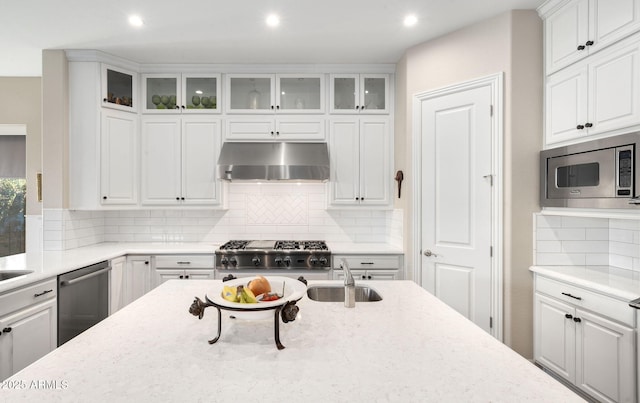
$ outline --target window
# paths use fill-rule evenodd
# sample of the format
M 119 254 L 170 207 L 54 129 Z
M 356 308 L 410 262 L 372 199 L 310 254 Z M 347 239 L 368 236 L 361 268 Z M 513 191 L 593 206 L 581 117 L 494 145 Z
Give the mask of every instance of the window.
M 26 195 L 26 151 L 25 136 L 0 133 L 0 170 L 0 256 L 6 256 L 25 252 L 25 217 Z

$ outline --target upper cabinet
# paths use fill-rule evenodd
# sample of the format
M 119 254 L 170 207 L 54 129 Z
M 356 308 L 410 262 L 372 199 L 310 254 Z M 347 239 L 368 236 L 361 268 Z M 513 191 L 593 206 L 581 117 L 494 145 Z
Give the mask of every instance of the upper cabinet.
M 389 113 L 389 76 L 386 74 L 331 74 L 330 81 L 330 113 L 335 114 L 385 114 Z
M 137 81 L 137 73 L 102 63 L 101 68 L 101 92 L 102 106 L 129 112 L 137 112 L 137 96 L 138 92 Z
M 325 107 L 324 75 L 320 74 L 227 74 L 226 79 L 226 112 L 243 114 L 270 113 L 305 114 L 324 113 Z
M 546 74 L 550 74 L 604 48 L 609 45 L 639 30 L 640 26 L 640 0 L 554 0 L 546 2 L 539 10 L 541 15 L 545 20 L 544 24 L 546 56 Z
M 159 114 L 168 113 L 203 114 L 220 113 L 219 101 L 220 97 L 220 74 L 142 74 L 142 86 L 143 102 L 142 109 L 143 113 L 155 113 Z

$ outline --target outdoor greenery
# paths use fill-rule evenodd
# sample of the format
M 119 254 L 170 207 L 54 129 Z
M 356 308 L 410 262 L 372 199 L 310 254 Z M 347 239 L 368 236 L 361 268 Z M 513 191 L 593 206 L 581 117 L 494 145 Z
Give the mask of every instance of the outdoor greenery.
M 26 189 L 26 179 L 4 178 L 0 178 L 0 256 L 5 256 L 25 252 L 25 211 Z

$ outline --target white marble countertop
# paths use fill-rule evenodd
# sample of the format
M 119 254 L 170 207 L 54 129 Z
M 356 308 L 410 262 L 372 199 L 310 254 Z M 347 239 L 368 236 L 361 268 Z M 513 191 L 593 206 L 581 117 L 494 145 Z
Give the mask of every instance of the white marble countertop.
M 131 242 L 123 243 L 108 242 L 64 251 L 50 251 L 21 254 L 0 258 L 0 270 L 31 270 L 33 273 L 0 282 L 0 293 L 5 292 L 32 283 L 52 278 L 58 275 L 99 262 L 130 254 L 147 254 L 151 255 L 164 254 L 189 254 L 214 253 L 220 244 L 202 243 L 135 243 Z M 402 253 L 401 249 L 388 244 L 376 243 L 328 243 L 332 253 L 379 254 Z
M 624 301 L 629 301 L 640 297 L 640 272 L 633 271 L 610 266 L 532 266 L 530 270 L 541 275 L 581 286 Z
M 306 296 L 298 302 L 300 316 L 293 322 L 281 325 L 281 341 L 287 348 L 279 351 L 274 345 L 273 320 L 249 321 L 231 318 L 223 311 L 221 339 L 211 346 L 206 342 L 215 336 L 217 328 L 217 311 L 208 307 L 202 320 L 189 314 L 188 309 L 195 297 L 219 291 L 221 284 L 218 280 L 170 280 L 7 380 L 0 396 L 0 402 L 73 402 L 106 401 L 130 402 L 153 401 L 220 402 L 224 401 L 293 402 L 456 402 L 565 402 L 582 401 L 577 395 L 411 281 L 389 281 L 369 282 L 384 298 L 381 302 L 359 303 L 351 310 L 341 304 L 310 301 Z M 312 280 L 311 285 L 325 282 Z

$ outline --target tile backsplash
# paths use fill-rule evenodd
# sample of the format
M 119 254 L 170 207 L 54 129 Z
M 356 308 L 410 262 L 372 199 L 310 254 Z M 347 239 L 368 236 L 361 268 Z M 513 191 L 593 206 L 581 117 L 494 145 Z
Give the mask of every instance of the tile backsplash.
M 334 242 L 385 242 L 402 247 L 402 210 L 326 209 L 326 185 L 320 184 L 229 184 L 228 210 L 188 209 L 165 209 L 98 211 L 43 210 L 43 246 L 45 250 L 65 250 L 105 242 L 202 242 L 221 243 L 231 239 L 322 239 Z
M 589 266 L 608 265 L 626 269 L 640 271 L 640 220 L 627 219 L 597 218 L 534 214 L 534 262 L 538 265 L 585 265 Z

